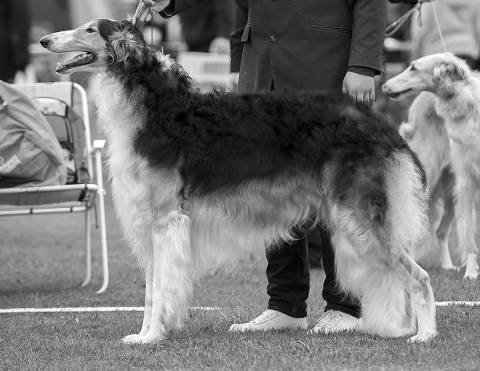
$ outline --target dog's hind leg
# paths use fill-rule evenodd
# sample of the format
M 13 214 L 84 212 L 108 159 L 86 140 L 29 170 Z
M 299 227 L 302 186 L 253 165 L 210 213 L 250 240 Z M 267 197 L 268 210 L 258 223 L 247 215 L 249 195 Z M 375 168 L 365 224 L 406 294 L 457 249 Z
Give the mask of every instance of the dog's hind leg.
M 417 321 L 417 334 L 410 338 L 409 341 L 413 342 L 422 341 L 428 341 L 434 338 L 438 333 L 436 329 L 436 318 L 435 313 L 436 311 L 433 290 L 430 283 L 430 279 L 428 273 L 424 270 L 406 253 L 399 257 L 398 263 L 406 273 L 405 280 L 405 285 L 407 289 L 407 295 L 409 295 L 413 305 L 414 314 Z
M 427 273 L 420 268 L 408 254 L 408 248 L 418 243 L 424 235 L 427 227 L 426 200 L 422 171 L 408 152 L 401 152 L 393 155 L 382 164 L 373 164 L 366 168 L 358 168 L 356 182 L 352 183 L 340 200 L 333 200 L 331 210 L 331 228 L 334 232 L 334 244 L 336 259 L 337 276 L 343 288 L 359 297 L 362 304 L 362 316 L 366 332 L 386 337 L 396 337 L 414 334 L 417 320 L 420 329 L 415 340 L 430 340 L 436 333 L 433 295 Z
M 450 233 L 455 217 L 454 204 L 454 200 L 452 195 L 446 195 L 443 199 L 443 214 L 440 222 L 438 227 L 436 231 L 436 238 L 438 241 L 440 249 L 439 253 L 440 255 L 440 261 L 442 269 L 451 270 L 459 271 L 459 268 L 453 265 L 449 249 L 448 240 Z
M 356 223 L 350 218 L 351 234 L 342 228 L 335 231 L 332 240 L 335 248 L 336 268 L 337 277 L 341 286 L 345 291 L 353 294 L 361 300 L 362 307 L 363 331 L 385 337 L 398 337 L 413 334 L 415 329 L 414 315 L 411 301 L 406 294 L 405 281 L 394 267 L 389 263 L 384 261 L 387 256 L 380 257 L 384 248 L 382 244 L 371 230 L 362 230 L 362 223 Z
M 427 341 L 432 339 L 436 334 L 435 306 L 433 292 L 428 275 L 408 254 L 406 250 L 402 252 L 384 244 L 375 231 L 368 227 L 368 223 L 363 222 L 359 219 L 355 220 L 355 211 L 347 213 L 348 224 L 335 230 L 332 241 L 335 247 L 337 276 L 343 289 L 356 295 L 362 303 L 362 315 L 364 326 L 364 331 L 386 337 L 397 337 L 414 334 L 418 325 L 417 334 L 410 341 Z
M 191 247 L 190 236 L 191 222 L 188 216 L 180 209 L 169 213 L 167 217 L 155 221 L 152 230 L 153 260 L 151 278 L 151 295 L 146 292 L 146 310 L 151 299 L 151 310 L 147 333 L 143 334 L 148 320 L 148 312 L 146 311 L 144 316 L 144 323 L 140 334 L 125 338 L 128 342 L 151 343 L 160 341 L 166 337 L 168 331 L 181 327 L 184 319 L 187 315 L 187 305 L 193 290 L 193 271 L 191 259 Z
M 423 245 L 427 246 L 424 253 L 432 252 L 436 254 L 437 261 L 440 265 L 442 269 L 459 271 L 459 268 L 453 265 L 448 242 L 455 216 L 453 191 L 454 181 L 454 177 L 449 169 L 444 169 L 441 175 L 435 182 L 435 186 L 432 190 L 430 196 L 428 216 L 430 229 L 428 239 Z M 418 261 L 417 255 L 415 255 L 415 260 Z

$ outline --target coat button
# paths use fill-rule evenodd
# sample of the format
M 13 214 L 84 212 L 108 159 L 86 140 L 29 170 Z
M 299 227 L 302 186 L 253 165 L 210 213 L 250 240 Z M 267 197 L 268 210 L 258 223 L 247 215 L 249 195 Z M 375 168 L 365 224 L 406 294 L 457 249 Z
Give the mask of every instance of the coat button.
M 270 37 L 270 41 L 273 43 L 277 41 L 277 37 L 275 35 L 271 35 Z

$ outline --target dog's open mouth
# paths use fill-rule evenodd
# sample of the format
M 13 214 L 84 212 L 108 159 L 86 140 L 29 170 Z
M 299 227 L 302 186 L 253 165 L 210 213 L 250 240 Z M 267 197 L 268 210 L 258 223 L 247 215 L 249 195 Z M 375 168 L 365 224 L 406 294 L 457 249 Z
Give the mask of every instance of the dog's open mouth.
M 388 92 L 388 96 L 392 99 L 399 99 L 409 93 L 412 89 L 411 88 L 398 92 Z
M 97 56 L 94 54 L 90 52 L 84 52 L 67 61 L 62 63 L 58 63 L 56 67 L 56 72 L 58 73 L 62 73 L 67 71 L 75 67 L 76 67 L 89 64 L 94 62 L 97 60 Z

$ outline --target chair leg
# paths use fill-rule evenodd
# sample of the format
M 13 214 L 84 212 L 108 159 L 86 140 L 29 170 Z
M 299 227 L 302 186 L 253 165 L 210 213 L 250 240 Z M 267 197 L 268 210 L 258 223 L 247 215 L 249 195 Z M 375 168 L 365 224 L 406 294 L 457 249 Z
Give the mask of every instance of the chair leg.
M 103 277 L 103 286 L 96 292 L 99 294 L 104 292 L 108 286 L 109 280 L 108 254 L 107 247 L 106 219 L 105 214 L 105 208 L 104 199 L 105 191 L 103 187 L 103 177 L 101 171 L 101 155 L 100 151 L 96 151 L 95 157 L 96 163 L 97 172 L 98 178 L 98 197 L 99 215 L 101 238 L 102 255 Z
M 92 210 L 86 209 L 85 212 L 85 228 L 86 250 L 86 276 L 84 280 L 81 285 L 81 287 L 84 287 L 89 284 L 89 283 L 91 279 L 91 263 L 92 259 L 91 254 L 91 232 L 90 215 L 90 211 Z
M 99 294 L 105 291 L 108 285 L 109 281 L 109 269 L 108 262 L 107 239 L 106 230 L 105 211 L 103 205 L 103 200 L 99 202 L 100 226 L 101 237 L 102 257 L 103 279 L 103 284 L 101 288 L 96 292 Z

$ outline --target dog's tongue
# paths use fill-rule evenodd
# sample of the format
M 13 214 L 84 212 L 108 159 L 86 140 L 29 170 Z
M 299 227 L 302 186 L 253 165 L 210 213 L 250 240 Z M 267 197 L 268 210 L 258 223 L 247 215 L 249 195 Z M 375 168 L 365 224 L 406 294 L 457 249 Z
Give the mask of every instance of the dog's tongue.
M 63 63 L 59 63 L 56 68 L 56 72 L 61 72 L 69 69 L 70 68 L 79 66 L 91 63 L 95 61 L 96 57 L 93 53 L 87 52 L 76 56 L 73 58 Z

